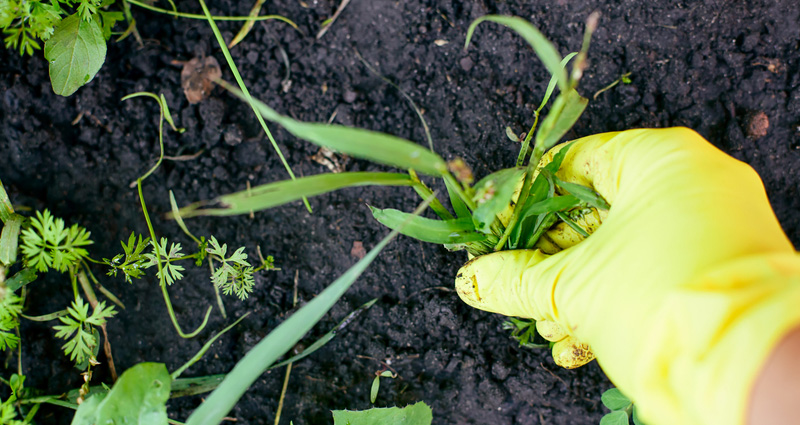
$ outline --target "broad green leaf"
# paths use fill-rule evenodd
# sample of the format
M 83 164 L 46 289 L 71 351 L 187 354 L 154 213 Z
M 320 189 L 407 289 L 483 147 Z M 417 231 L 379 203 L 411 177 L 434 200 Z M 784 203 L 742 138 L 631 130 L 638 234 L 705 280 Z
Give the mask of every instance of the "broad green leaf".
M 334 425 L 430 425 L 432 422 L 432 409 L 423 402 L 418 403 L 402 408 L 397 407 L 387 408 L 375 408 L 363 411 L 358 411 L 336 410 L 332 411 L 334 423 Z
M 6 222 L 11 216 L 14 212 L 14 210 L 7 193 L 4 188 L 1 180 L 0 183 L 0 221 Z
M 306 123 L 280 114 L 262 102 L 254 99 L 253 103 L 263 118 L 276 122 L 294 135 L 315 144 L 352 156 L 404 169 L 412 169 L 418 172 L 434 176 L 440 176 L 447 171 L 447 165 L 443 159 L 428 149 L 412 142 L 393 135 L 362 129 L 324 123 Z M 246 99 L 242 93 L 229 84 L 219 83 L 224 87 L 241 98 Z
M 36 280 L 37 276 L 37 271 L 33 268 L 24 268 L 5 281 L 6 286 L 9 290 L 14 291 Z
M 452 183 L 450 179 L 443 179 L 445 183 L 449 198 L 452 206 L 458 218 L 468 218 L 472 216 L 472 215 L 468 207 L 458 194 Z
M 24 219 L 23 217 L 17 214 L 12 214 L 5 222 L 0 235 L 0 265 L 10 265 L 16 262 L 18 247 L 19 236 L 21 228 L 21 224 Z
M 379 209 L 370 206 L 373 216 L 382 224 L 392 229 L 397 229 L 408 220 L 407 224 L 402 228 L 401 233 L 407 236 L 426 242 L 442 244 L 457 244 L 487 239 L 486 235 L 475 232 L 471 218 L 464 218 L 449 220 L 436 220 L 417 216 L 394 209 Z
M 600 425 L 629 425 L 629 418 L 627 412 L 621 410 L 617 410 L 603 416 L 600 422 Z
M 558 86 L 562 92 L 567 90 L 568 84 L 567 73 L 561 65 L 562 58 L 552 43 L 534 26 L 529 22 L 519 17 L 492 15 L 488 15 L 475 20 L 470 26 L 467 35 L 465 45 L 465 49 L 468 47 L 475 28 L 481 23 L 485 21 L 491 21 L 509 27 L 523 37 L 534 50 L 537 55 L 551 74 L 557 77 L 557 82 Z
M 384 248 L 399 232 L 394 230 L 382 240 L 359 261 L 318 295 L 266 336 L 238 362 L 215 391 L 192 413 L 185 425 L 218 425 L 253 382 L 281 356 L 292 348 L 322 317 L 355 281 Z M 417 213 L 428 204 L 423 202 Z
M 205 215 L 221 216 L 243 214 L 266 209 L 285 204 L 296 200 L 329 192 L 343 188 L 368 185 L 391 186 L 410 186 L 415 183 L 407 174 L 378 172 L 349 172 L 351 173 L 324 174 L 301 178 L 294 180 L 281 181 L 258 186 L 251 189 L 221 196 L 210 202 L 203 201 L 189 205 L 180 209 L 180 215 L 184 218 Z M 215 205 L 215 208 L 199 209 L 207 205 Z
M 49 73 L 53 89 L 56 94 L 63 96 L 68 96 L 74 93 L 77 89 L 91 81 L 104 63 L 106 55 L 106 44 L 100 27 L 95 20 L 91 19 L 87 21 L 80 18 L 76 13 L 63 19 L 55 29 L 52 35 L 45 43 L 44 54 L 49 63 Z
M 601 400 L 604 405 L 611 410 L 620 410 L 625 408 L 632 403 L 626 396 L 622 394 L 620 390 L 616 388 L 611 388 L 603 393 L 601 396 Z
M 570 130 L 580 117 L 588 104 L 588 99 L 581 96 L 573 88 L 566 91 L 562 91 L 556 98 L 550 111 L 543 121 L 539 130 L 535 137 L 535 149 L 541 150 L 542 153 L 550 148 L 554 145 Z
M 598 209 L 608 210 L 610 206 L 599 194 L 590 188 L 578 184 L 565 182 L 553 176 L 555 182 L 558 186 L 567 191 L 581 200 Z
M 473 221 L 477 230 L 486 233 L 490 232 L 490 226 L 493 222 L 498 214 L 507 208 L 518 185 L 520 185 L 525 173 L 525 169 L 521 168 L 511 168 L 498 171 L 482 179 L 475 186 L 476 193 L 473 199 L 478 206 L 472 214 Z
M 72 421 L 72 425 L 117 424 L 150 424 L 154 425 L 167 424 L 166 402 L 170 394 L 171 379 L 164 364 L 158 363 L 139 363 L 124 372 L 105 397 L 100 394 L 92 396 L 79 406 Z

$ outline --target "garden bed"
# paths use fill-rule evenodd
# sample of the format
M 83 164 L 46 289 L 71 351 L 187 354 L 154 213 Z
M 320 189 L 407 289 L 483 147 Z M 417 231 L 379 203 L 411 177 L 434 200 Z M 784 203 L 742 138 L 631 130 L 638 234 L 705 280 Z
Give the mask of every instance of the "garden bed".
M 482 24 L 467 52 L 462 48 L 469 23 L 486 13 L 517 15 L 532 22 L 564 53 L 579 50 L 586 18 L 595 9 L 602 13 L 579 92 L 590 99 L 589 107 L 567 138 L 637 127 L 688 126 L 724 151 L 752 165 L 763 178 L 775 212 L 793 243 L 800 243 L 800 37 L 800 5 L 791 0 L 750 2 L 748 6 L 710 2 L 605 2 L 353 0 L 319 40 L 315 36 L 340 1 L 283 0 L 266 3 L 264 13 L 284 15 L 298 24 L 300 32 L 277 20 L 261 23 L 231 52 L 252 94 L 282 113 L 306 121 L 328 121 L 381 131 L 425 144 L 425 132 L 413 109 L 398 91 L 368 71 L 354 51 L 406 92 L 424 111 L 437 152 L 446 159 L 462 157 L 479 177 L 514 164 L 520 146 L 506 138 L 505 127 L 525 132 L 550 76 L 521 37 L 498 25 Z M 0 177 L 15 204 L 45 209 L 92 232 L 94 258 L 112 258 L 131 232 L 147 233 L 137 193 L 128 185 L 152 166 L 158 155 L 158 106 L 150 99 L 119 100 L 137 90 L 163 93 L 182 134 L 165 131 L 165 152 L 171 156 L 199 156 L 179 161 L 168 160 L 144 183 L 145 197 L 158 234 L 182 241 L 179 226 L 164 219 L 171 189 L 180 205 L 288 177 L 247 104 L 218 88 L 202 103 L 189 105 L 181 87 L 181 61 L 208 55 L 219 59 L 225 80 L 233 80 L 206 21 L 175 18 L 133 7 L 143 47 L 132 38 L 109 45 L 106 63 L 94 80 L 67 99 L 53 94 L 42 54 L 24 58 L 4 49 L 0 66 Z M 281 423 L 308 424 L 330 423 L 330 409 L 368 409 L 371 382 L 384 361 L 397 371 L 398 379 L 383 379 L 376 406 L 406 405 L 421 400 L 432 406 L 435 424 L 597 424 L 605 412 L 599 395 L 612 386 L 595 362 L 572 372 L 556 367 L 548 350 L 521 349 L 501 327 L 503 317 L 469 308 L 453 292 L 454 275 L 467 256 L 401 236 L 391 244 L 309 336 L 307 345 L 369 299 L 379 299 L 321 350 L 293 365 Z M 251 347 L 291 313 L 296 281 L 299 305 L 311 299 L 358 259 L 360 245 L 368 250 L 389 232 L 372 218 L 366 203 L 411 211 L 418 201 L 411 190 L 359 188 L 311 198 L 312 215 L 299 202 L 249 216 L 187 219 L 189 229 L 274 256 L 279 270 L 257 275 L 255 291 L 245 302 L 226 297 L 228 318 L 252 314 L 220 340 L 184 377 L 226 373 Z M 163 362 L 172 371 L 189 359 L 214 332 L 232 321 L 220 315 L 206 269 L 192 270 L 170 289 L 179 322 L 187 330 L 199 325 L 208 306 L 215 305 L 208 328 L 196 339 L 182 340 L 172 327 L 156 281 L 151 277 L 128 284 L 97 267 L 94 274 L 128 306 L 107 325 L 118 371 L 143 361 Z M 22 363 L 27 385 L 51 394 L 81 386 L 82 377 L 62 355 L 52 327 L 23 320 Z M 273 424 L 285 371 L 278 368 L 261 376 L 229 415 L 244 424 Z M 31 285 L 27 315 L 41 315 L 61 309 L 72 294 L 68 280 L 53 273 Z M 328 166 L 312 159 L 320 149 L 272 125 L 271 129 L 298 177 L 329 172 Z M 208 5 L 214 15 L 248 15 L 252 2 L 214 1 Z M 200 396 L 169 401 L 170 417 L 182 421 L 202 400 Z M 69 423 L 68 410 L 48 406 L 37 417 L 40 424 Z M 348 172 L 383 169 L 365 161 L 335 158 Z M 631 84 L 619 84 L 592 99 L 593 94 L 630 71 Z M 227 41 L 242 24 L 219 23 Z M 769 119 L 765 134 L 751 125 L 761 113 Z M 179 1 L 180 11 L 202 13 L 194 1 Z M 109 378 L 101 365 L 96 370 L 96 382 Z M 6 370 L 16 370 L 13 355 Z

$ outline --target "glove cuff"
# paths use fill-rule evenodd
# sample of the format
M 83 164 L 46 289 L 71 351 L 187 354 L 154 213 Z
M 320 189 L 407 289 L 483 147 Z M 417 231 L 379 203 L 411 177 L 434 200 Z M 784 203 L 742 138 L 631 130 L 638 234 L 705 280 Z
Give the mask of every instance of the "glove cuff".
M 777 253 L 738 259 L 718 267 L 671 292 L 657 312 L 654 329 L 642 338 L 629 381 L 630 388 L 622 388 L 623 392 L 636 395 L 638 415 L 645 423 L 662 424 L 744 424 L 753 386 L 766 360 L 784 336 L 800 324 L 800 257 L 794 253 Z

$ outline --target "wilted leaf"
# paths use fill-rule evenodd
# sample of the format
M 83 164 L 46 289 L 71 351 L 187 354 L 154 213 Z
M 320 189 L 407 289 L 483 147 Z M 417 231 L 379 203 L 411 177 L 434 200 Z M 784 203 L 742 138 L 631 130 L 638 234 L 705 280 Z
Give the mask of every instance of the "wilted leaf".
M 195 104 L 207 98 L 210 94 L 214 86 L 214 80 L 221 78 L 222 74 L 218 61 L 213 56 L 208 56 L 202 59 L 200 58 L 194 58 L 184 63 L 181 75 L 181 84 L 187 99 L 191 104 Z

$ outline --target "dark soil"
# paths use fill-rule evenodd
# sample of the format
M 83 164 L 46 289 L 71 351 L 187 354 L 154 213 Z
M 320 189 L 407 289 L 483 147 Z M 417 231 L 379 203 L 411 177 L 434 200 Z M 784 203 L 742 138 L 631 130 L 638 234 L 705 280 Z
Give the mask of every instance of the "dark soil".
M 585 19 L 595 9 L 603 13 L 580 90 L 588 97 L 628 71 L 633 81 L 597 96 L 569 137 L 637 127 L 689 126 L 723 150 L 753 166 L 762 176 L 777 216 L 795 245 L 800 241 L 800 28 L 800 3 L 793 1 L 550 1 L 354 0 L 320 41 L 313 37 L 340 2 L 332 0 L 268 1 L 264 11 L 294 19 L 302 33 L 276 21 L 259 24 L 232 53 L 253 95 L 301 120 L 334 122 L 382 131 L 424 143 L 423 127 L 401 94 L 368 72 L 355 56 L 354 49 L 407 92 L 424 110 L 438 152 L 448 159 L 463 157 L 479 177 L 513 164 L 518 147 L 506 139 L 504 127 L 525 132 L 549 78 L 532 51 L 515 33 L 493 24 L 481 25 L 468 52 L 462 49 L 469 22 L 487 13 L 512 14 L 531 20 L 565 53 L 579 49 Z M 157 159 L 157 105 L 149 99 L 119 100 L 135 91 L 163 92 L 183 133 L 166 132 L 167 155 L 203 154 L 191 161 L 167 161 L 145 184 L 145 195 L 158 233 L 192 246 L 175 224 L 157 217 L 169 209 L 168 191 L 173 190 L 180 205 L 288 177 L 247 105 L 218 89 L 204 102 L 190 106 L 181 91 L 180 68 L 170 62 L 211 54 L 222 64 L 224 79 L 233 80 L 205 21 L 173 18 L 133 8 L 145 46 L 139 47 L 132 38 L 110 45 L 105 66 L 94 80 L 68 99 L 53 95 L 42 55 L 27 59 L 3 50 L 0 66 L 0 176 L 16 204 L 49 209 L 69 223 L 80 223 L 92 231 L 94 258 L 110 257 L 120 252 L 119 240 L 146 229 L 137 195 L 128 185 Z M 573 371 L 556 368 L 548 352 L 519 349 L 501 328 L 502 317 L 467 308 L 450 288 L 464 255 L 402 237 L 395 240 L 305 340 L 311 342 L 364 302 L 376 297 L 380 300 L 319 352 L 294 365 L 281 424 L 331 423 L 329 409 L 366 409 L 373 374 L 389 361 L 400 377 L 383 380 L 377 406 L 403 405 L 423 400 L 432 406 L 436 424 L 596 424 L 604 413 L 599 394 L 612 386 L 596 363 Z M 196 234 L 213 235 L 231 245 L 245 245 L 254 257 L 256 245 L 274 256 L 281 270 L 258 276 L 254 294 L 245 302 L 226 299 L 229 318 L 253 312 L 243 323 L 221 339 L 185 376 L 223 373 L 291 312 L 295 276 L 301 303 L 311 299 L 357 260 L 350 252 L 357 241 L 369 249 L 388 232 L 372 219 L 365 203 L 410 210 L 419 202 L 410 190 L 352 189 L 311 199 L 313 215 L 297 203 L 246 217 L 189 220 L 188 225 Z M 129 307 L 108 325 L 118 370 L 146 361 L 164 362 L 171 371 L 191 357 L 212 333 L 229 323 L 215 308 L 209 328 L 196 339 L 181 340 L 171 325 L 156 282 L 151 277 L 128 284 L 97 267 L 95 272 Z M 25 322 L 22 354 L 29 385 L 54 394 L 79 386 L 82 378 L 59 353 L 61 343 L 47 324 Z M 244 424 L 273 424 L 284 371 L 263 374 L 230 414 Z M 197 326 L 215 294 L 202 268 L 169 289 L 181 324 L 187 330 Z M 69 283 L 54 273 L 32 286 L 28 314 L 35 315 L 63 309 L 72 294 Z M 273 132 L 298 176 L 329 171 L 310 159 L 318 149 L 272 125 Z M 213 14 L 246 15 L 253 2 L 211 1 Z M 202 400 L 198 397 L 170 401 L 171 418 L 183 420 Z M 69 423 L 69 412 L 55 407 L 38 414 L 40 424 Z M 290 63 L 291 87 L 284 92 L 281 83 L 286 74 L 281 49 Z M 350 159 L 346 170 L 372 170 L 380 167 Z M 241 24 L 222 23 L 223 36 L 230 40 Z M 195 1 L 179 1 L 180 11 L 199 12 Z M 754 133 L 752 119 L 761 112 L 769 119 L 766 131 L 761 117 Z M 97 378 L 108 379 L 101 365 Z

